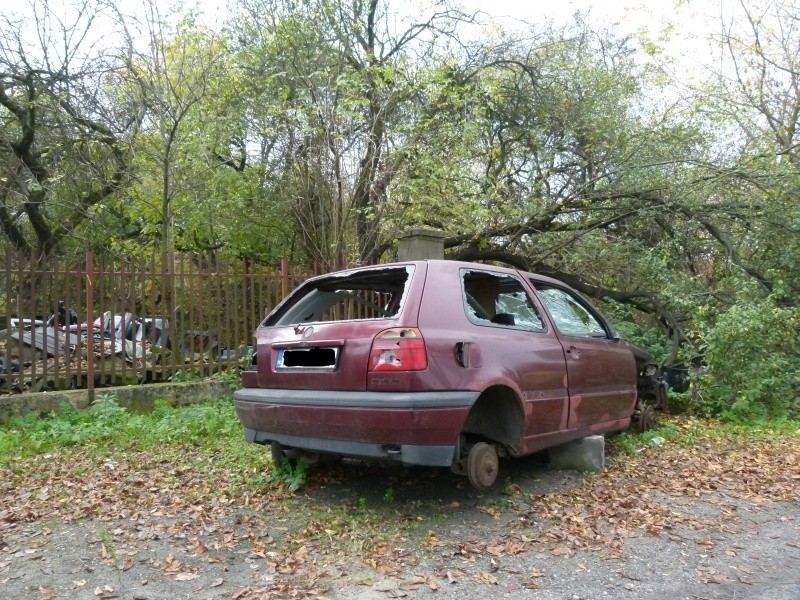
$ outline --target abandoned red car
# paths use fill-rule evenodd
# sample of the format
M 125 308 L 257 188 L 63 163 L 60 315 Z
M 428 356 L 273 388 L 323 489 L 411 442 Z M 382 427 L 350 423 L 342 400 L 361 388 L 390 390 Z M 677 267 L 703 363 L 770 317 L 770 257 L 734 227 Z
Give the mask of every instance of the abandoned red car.
M 273 458 L 300 457 L 312 461 L 320 455 L 394 459 L 405 464 L 449 467 L 479 488 L 491 487 L 498 475 L 498 457 L 524 455 L 582 437 L 626 429 L 634 418 L 646 424 L 652 421 L 652 405 L 644 405 L 636 384 L 648 361 L 648 355 L 622 339 L 600 313 L 569 287 L 553 279 L 512 269 L 446 260 L 430 260 L 352 269 L 309 279 L 285 298 L 258 327 L 253 365 L 243 375 L 243 388 L 235 392 L 235 405 L 248 441 L 272 446 Z

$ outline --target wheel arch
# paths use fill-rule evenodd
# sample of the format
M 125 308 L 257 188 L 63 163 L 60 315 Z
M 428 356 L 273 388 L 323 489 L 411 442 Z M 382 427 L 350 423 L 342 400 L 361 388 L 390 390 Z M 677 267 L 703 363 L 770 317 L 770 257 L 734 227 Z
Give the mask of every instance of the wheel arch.
M 508 449 L 511 455 L 518 455 L 521 451 L 524 428 L 524 413 L 520 399 L 515 390 L 508 386 L 500 384 L 496 384 L 484 390 L 472 406 L 464 424 L 462 431 L 468 438 L 489 440 L 497 443 Z

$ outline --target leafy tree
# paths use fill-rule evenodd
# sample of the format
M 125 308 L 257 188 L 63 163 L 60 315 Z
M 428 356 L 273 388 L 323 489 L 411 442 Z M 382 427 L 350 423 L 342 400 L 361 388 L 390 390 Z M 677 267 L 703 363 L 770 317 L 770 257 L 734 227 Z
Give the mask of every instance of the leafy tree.
M 671 224 L 684 207 L 676 185 L 690 187 L 702 176 L 685 167 L 702 147 L 702 139 L 694 124 L 681 123 L 643 110 L 645 98 L 639 84 L 644 71 L 634 60 L 630 40 L 597 33 L 580 21 L 565 29 L 546 29 L 536 32 L 535 43 L 509 43 L 478 58 L 459 74 L 474 107 L 469 113 L 470 124 L 477 132 L 471 139 L 468 175 L 474 183 L 469 211 L 471 220 L 445 242 L 452 256 L 474 260 L 500 261 L 560 277 L 591 295 L 621 301 L 660 317 L 674 335 L 673 361 L 683 337 L 680 317 L 660 293 L 665 283 L 665 264 L 671 266 L 683 260 L 673 254 L 662 261 L 663 252 L 670 243 Z M 446 222 L 447 231 L 456 229 Z
M 402 169 L 412 149 L 406 146 L 420 124 L 418 104 L 427 80 L 421 76 L 436 44 L 452 35 L 455 22 L 464 17 L 458 11 L 444 7 L 422 19 L 401 20 L 377 0 L 349 3 L 334 0 L 308 0 L 291 4 L 273 0 L 249 0 L 241 4 L 236 23 L 240 36 L 242 70 L 250 76 L 252 131 L 261 149 L 267 184 L 277 197 L 289 204 L 299 242 L 307 259 L 341 262 L 378 260 L 388 243 L 381 225 L 388 214 L 389 198 L 396 174 Z
M 0 227 L 7 240 L 17 249 L 30 255 L 44 258 L 58 251 L 64 251 L 67 238 L 76 236 L 97 205 L 117 192 L 128 180 L 130 165 L 129 142 L 136 134 L 140 121 L 115 114 L 103 84 L 104 77 L 116 68 L 93 39 L 92 29 L 102 17 L 94 3 L 87 1 L 60 17 L 47 2 L 33 0 L 28 8 L 34 17 L 32 21 L 13 13 L 3 14 L 0 38 L 0 153 L 3 172 L 0 181 Z
M 800 29 L 795 2 L 777 0 L 740 2 L 730 17 L 721 19 L 721 33 L 716 39 L 721 59 L 710 71 L 713 76 L 703 107 L 722 127 L 724 139 L 713 139 L 721 150 L 719 162 L 728 168 L 728 175 L 715 186 L 714 203 L 730 206 L 731 219 L 718 225 L 727 240 L 724 256 L 714 264 L 720 283 L 714 288 L 713 303 L 702 308 L 696 319 L 705 352 L 705 369 L 697 389 L 704 406 L 738 417 L 765 414 L 797 414 L 800 373 L 797 322 L 800 281 L 796 265 L 800 259 L 800 204 L 796 201 L 800 183 L 800 144 L 796 133 L 800 111 Z
M 783 416 L 797 416 L 800 411 L 800 309 L 795 306 L 787 306 L 773 295 L 765 296 L 748 280 L 738 276 L 731 283 L 736 289 L 734 302 L 728 306 L 708 305 L 700 306 L 697 321 L 704 358 L 704 368 L 695 386 L 696 407 L 702 411 L 724 415 L 736 419 Z
M 197 207 L 191 200 L 204 192 L 193 183 L 207 166 L 202 156 L 203 151 L 215 147 L 206 140 L 215 133 L 212 127 L 204 126 L 200 117 L 202 104 L 225 77 L 224 62 L 225 46 L 215 35 L 196 26 L 191 15 L 182 19 L 173 30 L 159 12 L 156 2 L 146 0 L 143 5 L 145 18 L 142 24 L 147 41 L 143 49 L 138 48 L 137 41 L 141 36 L 132 32 L 121 13 L 117 13 L 126 31 L 125 70 L 120 73 L 121 92 L 126 103 L 141 110 L 143 126 L 142 136 L 136 148 L 140 173 L 158 173 L 158 180 L 142 176 L 133 193 L 138 195 L 134 206 L 143 211 L 146 223 L 158 224 L 161 253 L 166 255 L 175 249 L 174 230 L 176 216 L 182 211 Z

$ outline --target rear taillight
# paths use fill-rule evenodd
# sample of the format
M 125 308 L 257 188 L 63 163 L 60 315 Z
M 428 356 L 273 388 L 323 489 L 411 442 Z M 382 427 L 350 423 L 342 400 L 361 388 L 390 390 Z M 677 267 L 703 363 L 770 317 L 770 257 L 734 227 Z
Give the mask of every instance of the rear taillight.
M 377 335 L 373 341 L 369 361 L 369 371 L 406 371 L 423 370 L 427 368 L 427 356 L 424 341 L 419 330 L 414 328 L 392 328 L 384 331 Z

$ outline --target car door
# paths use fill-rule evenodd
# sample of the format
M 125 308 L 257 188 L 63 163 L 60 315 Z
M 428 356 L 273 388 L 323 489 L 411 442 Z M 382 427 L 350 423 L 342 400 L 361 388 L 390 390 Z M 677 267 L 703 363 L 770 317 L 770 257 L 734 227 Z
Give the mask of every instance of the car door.
M 569 428 L 587 427 L 597 423 L 605 423 L 630 417 L 636 397 L 636 367 L 635 360 L 627 345 L 615 335 L 610 327 L 594 309 L 573 291 L 547 283 L 531 281 L 548 312 L 556 328 L 566 356 L 569 396 Z
M 462 275 L 465 311 L 470 322 L 478 327 L 474 328 L 476 343 L 481 349 L 483 366 L 482 372 L 514 383 L 520 389 L 525 421 L 523 433 L 525 438 L 556 432 L 567 427 L 569 395 L 565 385 L 566 371 L 563 347 L 555 334 L 545 321 L 522 281 L 507 273 L 497 273 L 475 269 L 464 269 Z

